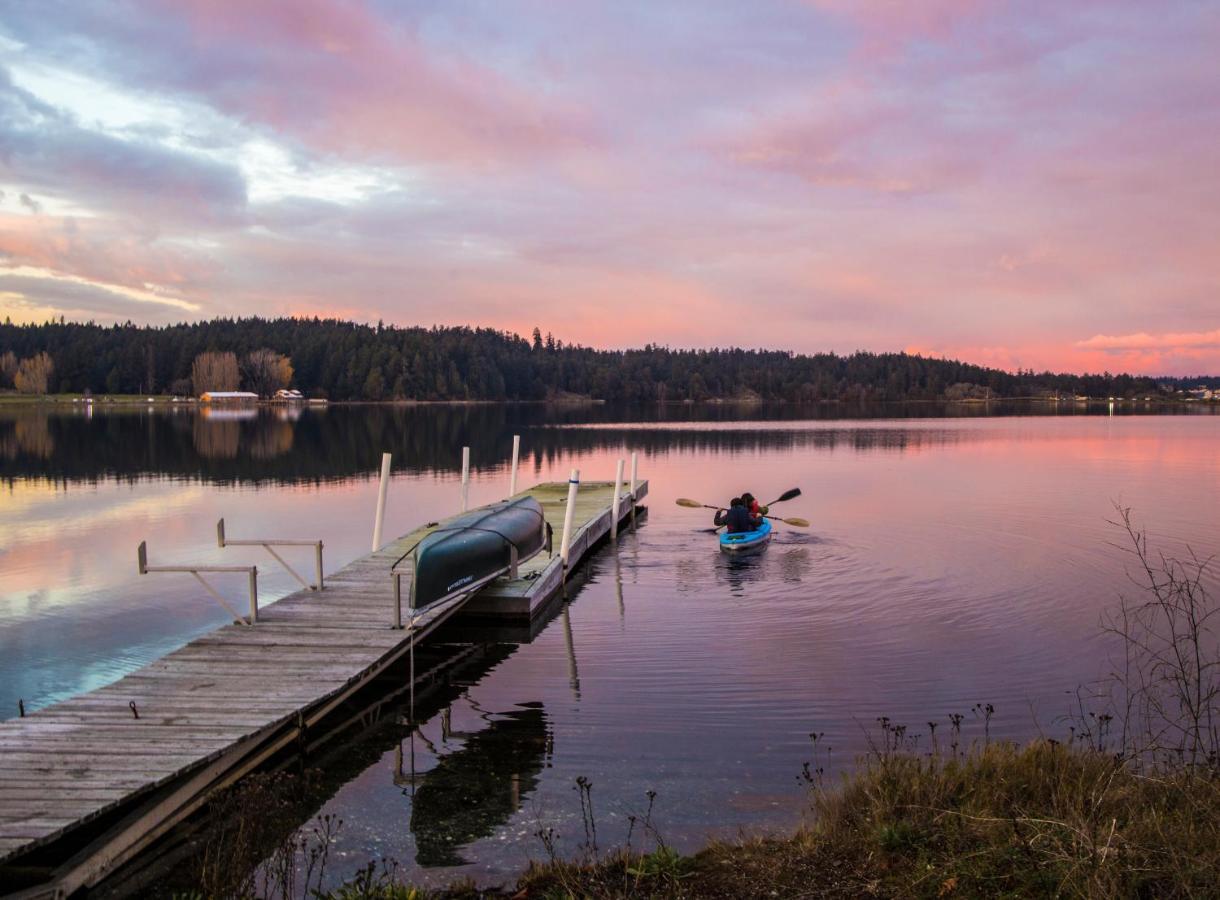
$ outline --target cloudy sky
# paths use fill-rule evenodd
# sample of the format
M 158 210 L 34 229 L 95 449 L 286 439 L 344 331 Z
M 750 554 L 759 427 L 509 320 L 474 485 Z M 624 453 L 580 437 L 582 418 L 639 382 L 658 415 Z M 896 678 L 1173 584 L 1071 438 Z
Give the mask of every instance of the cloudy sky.
M 400 0 L 0 0 L 0 315 L 162 323 L 229 315 L 326 315 L 403 324 L 480 324 L 527 333 L 533 326 L 588 345 L 763 346 L 807 351 L 912 350 L 1002 366 L 1184 374 L 1220 370 L 1220 8 L 1215 2 L 988 2 L 984 0 L 753 0 L 749 2 L 404 2 Z

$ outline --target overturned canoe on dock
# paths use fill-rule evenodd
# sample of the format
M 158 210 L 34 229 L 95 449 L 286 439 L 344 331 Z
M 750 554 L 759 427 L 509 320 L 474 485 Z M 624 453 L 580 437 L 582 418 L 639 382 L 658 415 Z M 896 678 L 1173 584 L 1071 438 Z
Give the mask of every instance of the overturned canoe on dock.
M 410 606 L 417 610 L 478 587 L 499 576 L 515 570 L 516 566 L 549 546 L 548 527 L 540 505 L 533 497 L 525 496 L 477 509 L 448 521 L 444 526 L 425 537 L 395 565 L 395 572 L 408 556 L 414 558 Z

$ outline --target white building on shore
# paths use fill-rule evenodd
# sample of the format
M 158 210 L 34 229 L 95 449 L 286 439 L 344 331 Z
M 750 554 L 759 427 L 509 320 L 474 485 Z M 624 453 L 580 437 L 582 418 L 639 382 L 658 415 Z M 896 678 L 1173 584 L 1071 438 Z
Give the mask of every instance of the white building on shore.
M 244 391 L 206 391 L 200 397 L 200 403 L 228 404 L 255 403 L 260 399 L 256 393 Z

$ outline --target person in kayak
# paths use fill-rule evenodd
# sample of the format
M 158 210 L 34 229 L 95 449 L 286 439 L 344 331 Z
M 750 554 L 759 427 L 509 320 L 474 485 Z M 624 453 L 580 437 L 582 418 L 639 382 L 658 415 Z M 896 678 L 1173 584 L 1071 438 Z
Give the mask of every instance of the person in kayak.
M 733 497 L 728 510 L 718 510 L 714 518 L 714 523 L 717 527 L 726 526 L 729 533 L 737 533 L 755 530 L 761 520 L 751 516 L 746 505 L 741 497 Z
M 756 527 L 761 524 L 761 517 L 769 511 L 769 507 L 762 507 L 752 494 L 747 492 L 743 494 L 741 498 L 751 516 L 757 518 Z

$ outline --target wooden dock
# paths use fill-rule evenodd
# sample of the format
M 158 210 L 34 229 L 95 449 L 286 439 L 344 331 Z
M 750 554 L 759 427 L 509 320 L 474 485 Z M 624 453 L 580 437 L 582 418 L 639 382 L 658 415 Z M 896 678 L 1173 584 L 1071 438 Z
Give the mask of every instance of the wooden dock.
M 501 579 L 472 594 L 460 595 L 426 610 L 402 630 L 395 629 L 391 564 L 432 529 L 425 526 L 327 576 L 324 591 L 301 590 L 259 610 L 256 625 L 233 624 L 218 629 L 110 685 L 0 724 L 0 894 L 17 886 L 17 874 L 46 876 L 28 896 L 63 896 L 101 882 L 208 801 L 209 796 L 306 740 L 308 734 L 459 610 L 474 616 L 528 620 L 563 588 L 564 572 L 559 555 L 540 554 L 521 566 L 516 580 Z M 611 530 L 613 483 L 589 483 L 579 486 L 569 556 L 571 569 Z M 542 484 L 524 492 L 538 499 L 557 537 L 563 526 L 568 484 Z M 633 498 L 625 484 L 620 497 L 620 518 L 627 519 L 647 492 L 647 481 L 640 481 Z

